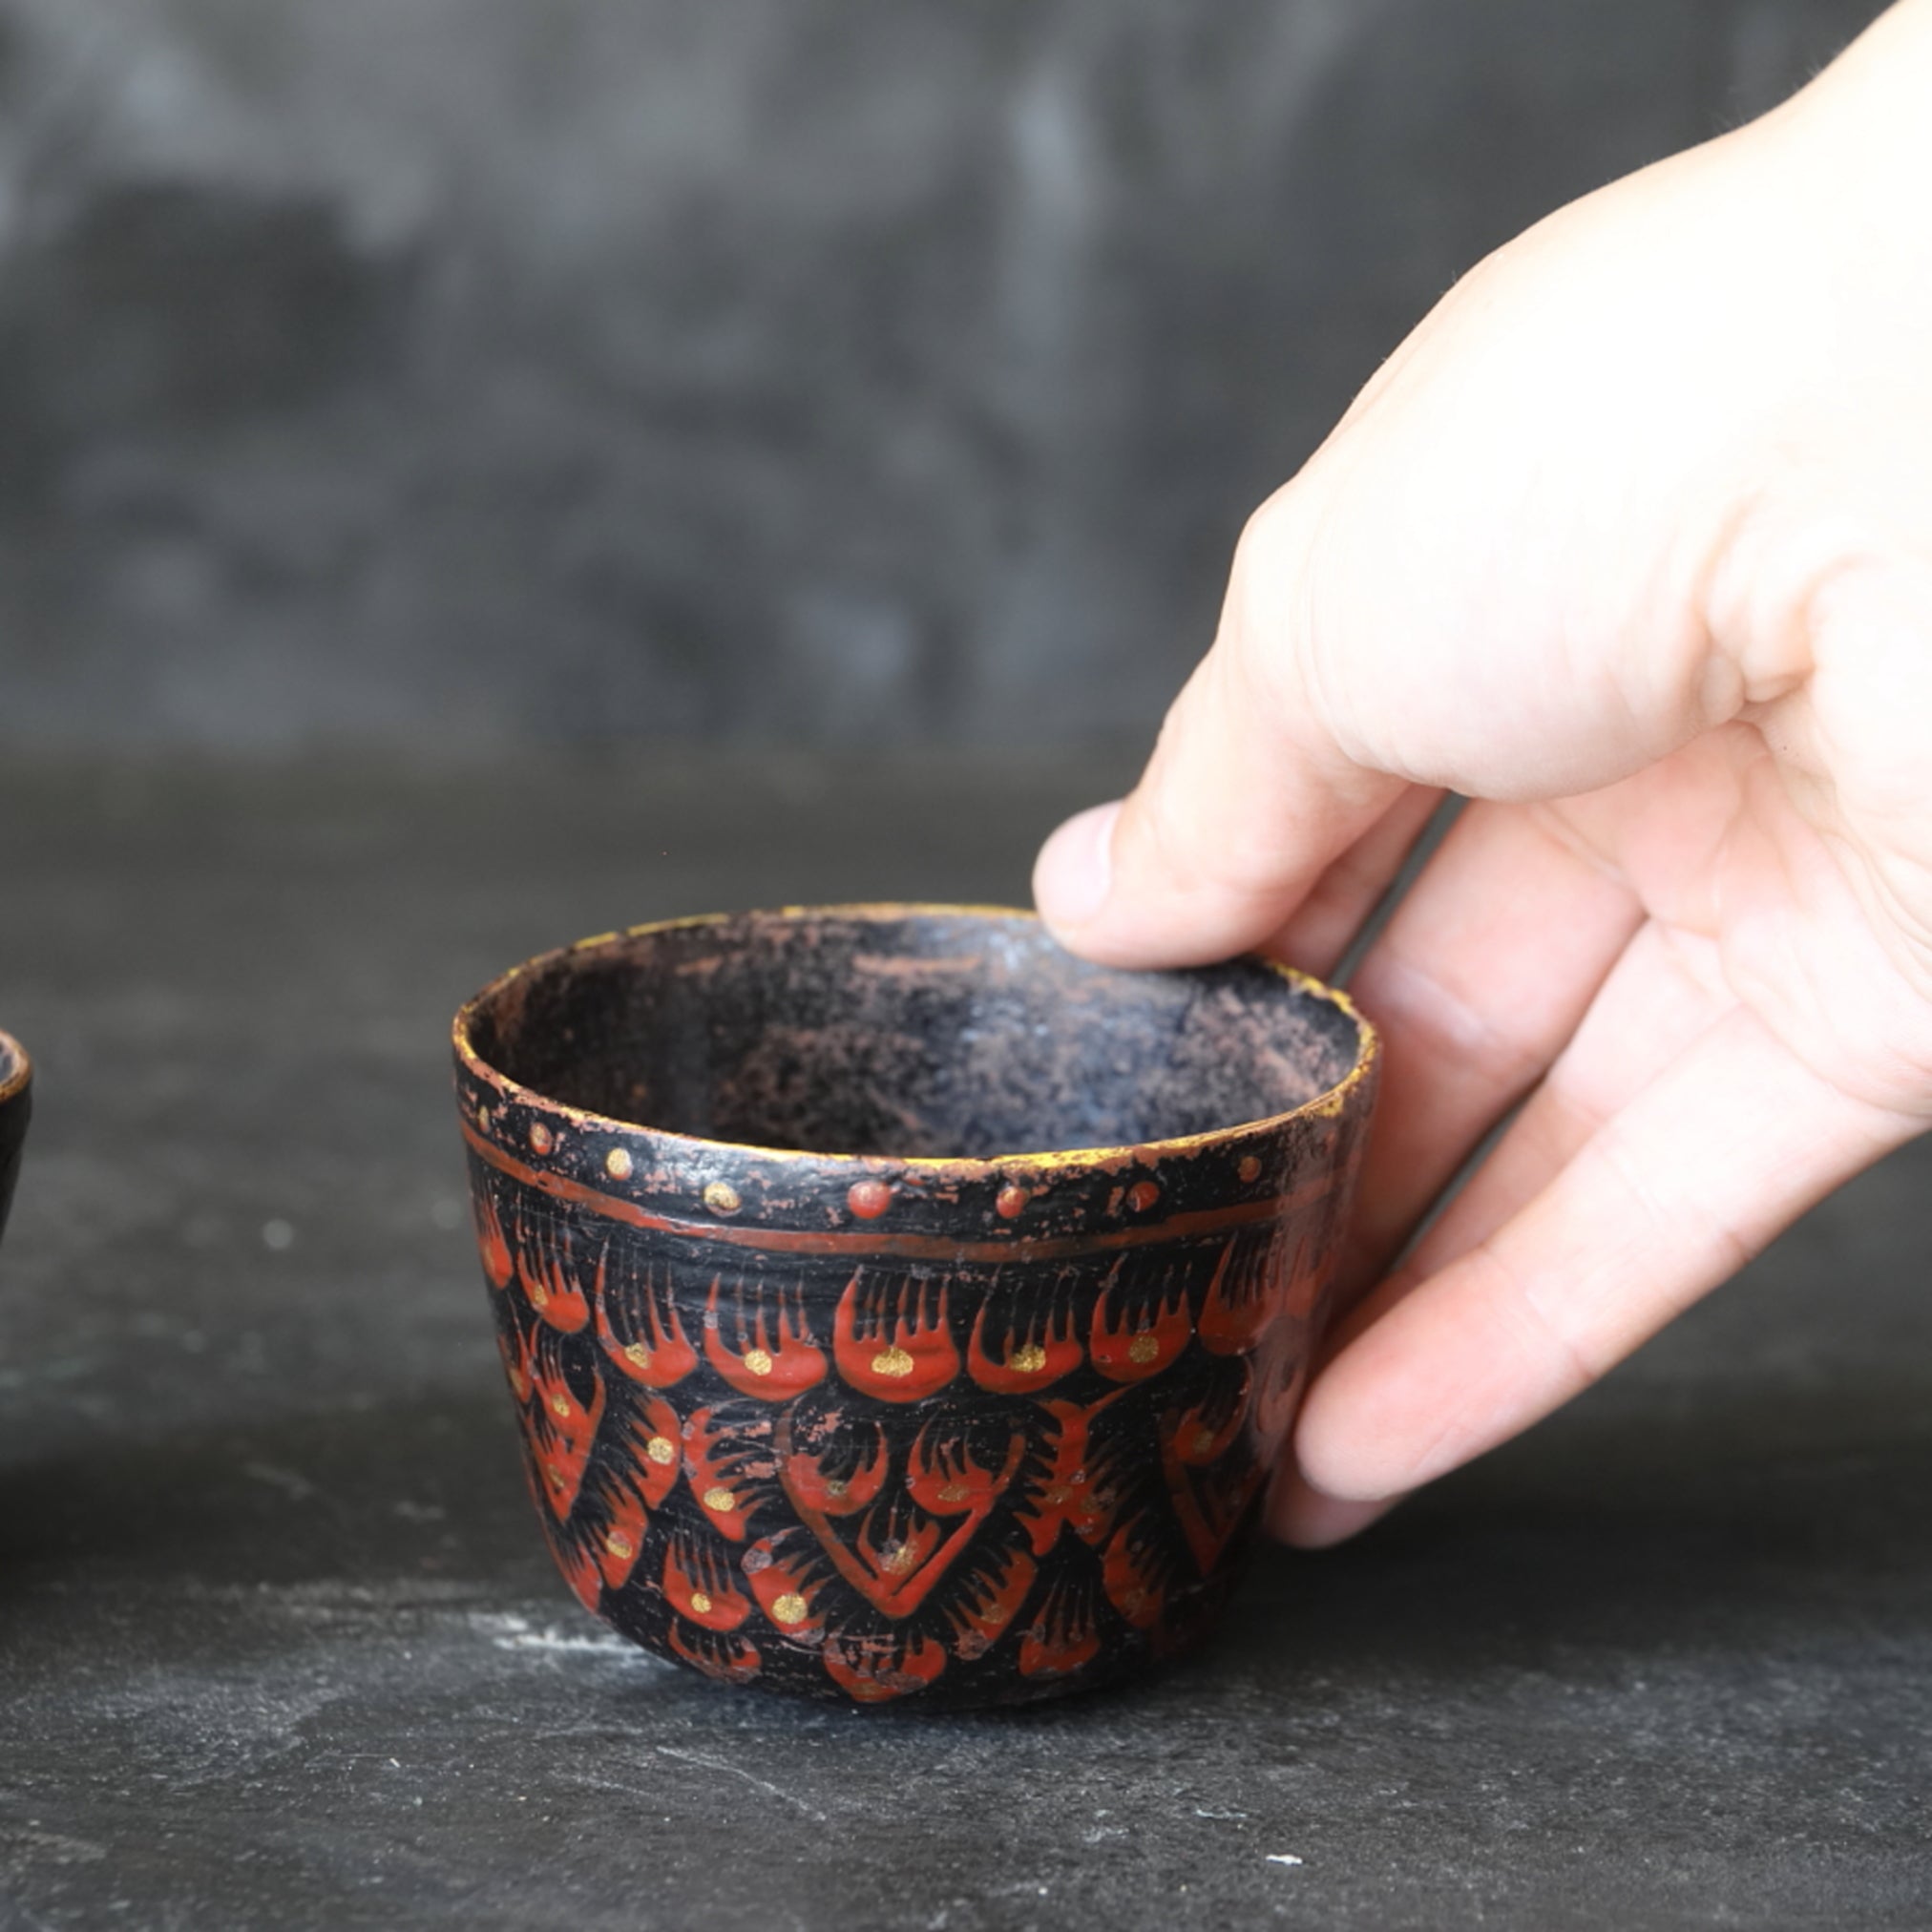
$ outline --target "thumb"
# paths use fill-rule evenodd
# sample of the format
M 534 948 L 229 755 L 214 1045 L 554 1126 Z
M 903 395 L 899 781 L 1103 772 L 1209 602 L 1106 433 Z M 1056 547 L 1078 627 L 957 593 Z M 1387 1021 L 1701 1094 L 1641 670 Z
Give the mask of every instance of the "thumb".
M 1127 799 L 1087 809 L 1059 828 L 1041 850 L 1034 873 L 1035 899 L 1048 926 L 1070 949 L 1105 963 L 1155 968 L 1201 963 L 1252 948 L 1280 929 L 1332 860 L 1370 828 L 1406 788 L 1401 781 L 1353 764 L 1325 729 L 1274 627 L 1263 620 L 1260 554 L 1269 556 L 1268 580 L 1280 581 L 1285 495 L 1257 513 L 1238 549 L 1218 640 L 1172 704 L 1143 779 Z

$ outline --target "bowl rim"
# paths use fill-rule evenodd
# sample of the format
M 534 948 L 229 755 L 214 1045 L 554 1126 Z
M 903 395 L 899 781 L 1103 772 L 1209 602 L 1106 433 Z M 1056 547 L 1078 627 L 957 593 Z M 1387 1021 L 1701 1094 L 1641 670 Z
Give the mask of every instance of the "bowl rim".
M 1015 1169 L 1101 1166 L 1130 1157 L 1143 1162 L 1183 1156 L 1247 1138 L 1269 1136 L 1297 1119 L 1337 1117 L 1377 1063 L 1380 1036 L 1346 993 L 1297 968 L 1255 952 L 1238 955 L 1224 962 L 1259 964 L 1297 990 L 1335 1006 L 1356 1028 L 1356 1051 L 1342 1079 L 1292 1108 L 1198 1133 L 1116 1145 L 1082 1145 L 973 1156 L 924 1156 L 818 1151 L 701 1136 L 574 1106 L 514 1080 L 480 1056 L 470 1038 L 472 1025 L 485 1005 L 519 978 L 573 956 L 671 931 L 762 920 L 792 922 L 837 917 L 880 923 L 915 916 L 977 917 L 1042 923 L 1031 909 L 988 904 L 914 901 L 860 901 L 713 913 L 656 920 L 592 935 L 532 956 L 499 975 L 459 1007 L 451 1029 L 453 1049 L 463 1068 L 514 1102 L 593 1132 L 638 1135 L 701 1153 L 875 1172 L 883 1169 L 940 1172 L 957 1178 L 1002 1176 Z
M 10 1034 L 0 1030 L 0 1107 L 11 1102 L 31 1084 L 33 1071 L 32 1061 L 24 1046 Z

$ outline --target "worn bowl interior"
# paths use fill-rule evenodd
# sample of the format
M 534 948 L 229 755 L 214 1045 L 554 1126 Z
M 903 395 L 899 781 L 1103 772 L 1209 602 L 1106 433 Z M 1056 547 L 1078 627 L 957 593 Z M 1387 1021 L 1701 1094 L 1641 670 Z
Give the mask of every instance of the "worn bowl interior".
M 1028 914 L 936 908 L 850 908 L 788 914 L 746 914 L 648 927 L 549 956 L 496 983 L 468 1013 L 468 1045 L 488 1066 L 549 1101 L 633 1124 L 713 1140 L 821 1153 L 914 1158 L 971 1158 L 1163 1142 L 1285 1114 L 1320 1098 L 1348 1078 L 1363 1053 L 1361 1030 L 1345 1005 L 1289 972 L 1254 958 L 1195 971 L 1140 974 L 1097 967 L 1062 951 Z

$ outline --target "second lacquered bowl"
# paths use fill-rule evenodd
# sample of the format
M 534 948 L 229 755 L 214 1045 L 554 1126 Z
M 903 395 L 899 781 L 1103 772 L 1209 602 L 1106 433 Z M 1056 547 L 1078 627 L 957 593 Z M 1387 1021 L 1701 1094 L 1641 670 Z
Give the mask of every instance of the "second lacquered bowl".
M 32 1107 L 32 1064 L 24 1049 L 8 1034 L 0 1033 L 0 1236 L 4 1236 L 19 1170 Z
M 687 920 L 587 941 L 513 971 L 461 1011 L 453 1039 L 480 1244 L 540 1518 L 561 1569 L 584 1604 L 644 1647 L 722 1679 L 862 1701 L 959 1706 L 1027 1700 L 1112 1679 L 1194 1642 L 1231 1587 L 1298 1398 L 1373 1100 L 1375 1038 L 1343 998 L 1255 958 L 1198 972 L 1136 976 L 1075 960 L 1025 914 L 931 907 L 852 907 Z

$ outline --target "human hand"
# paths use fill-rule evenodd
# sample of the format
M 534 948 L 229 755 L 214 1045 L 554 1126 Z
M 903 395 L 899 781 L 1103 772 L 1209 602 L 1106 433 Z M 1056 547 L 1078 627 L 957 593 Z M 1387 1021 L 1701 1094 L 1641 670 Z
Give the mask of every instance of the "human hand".
M 1512 1436 L 1601 1376 L 1833 1187 L 1932 1123 L 1932 0 L 1907 0 L 1801 94 L 1760 121 L 1564 208 L 1476 268 L 1394 355 L 1303 472 L 1257 513 L 1241 540 L 1215 644 L 1180 696 L 1133 796 L 1068 822 L 1046 845 L 1035 878 L 1040 909 L 1066 944 L 1097 959 L 1141 967 L 1196 963 L 1259 945 L 1318 972 L 1332 969 L 1446 788 L 1473 800 L 1366 957 L 1352 988 L 1385 1034 L 1384 1082 L 1336 1327 L 1270 1509 L 1276 1532 L 1311 1545 L 1350 1535 L 1408 1491 Z M 1521 1100 L 1523 1107 L 1471 1180 L 1392 1274 L 1402 1244 L 1486 1131 Z

